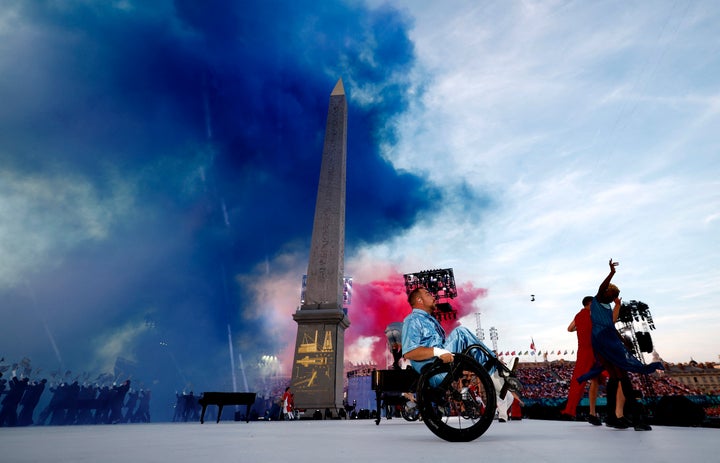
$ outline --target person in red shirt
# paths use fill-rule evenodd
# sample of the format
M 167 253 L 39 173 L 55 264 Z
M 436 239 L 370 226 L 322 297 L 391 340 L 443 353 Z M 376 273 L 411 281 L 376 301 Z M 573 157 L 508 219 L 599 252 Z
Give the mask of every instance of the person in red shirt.
M 286 420 L 291 420 L 295 418 L 294 411 L 294 396 L 290 389 L 289 385 L 285 390 L 281 400 L 283 404 L 282 411 Z
M 570 385 L 566 407 L 560 412 L 564 419 L 574 420 L 576 416 L 576 410 L 585 390 L 587 382 L 578 382 L 577 378 L 582 374 L 591 370 L 596 362 L 591 340 L 592 330 L 590 307 L 592 300 L 592 296 L 585 296 L 582 301 L 583 307 L 576 315 L 568 327 L 568 332 L 576 332 L 578 340 L 577 358 Z M 596 401 L 598 393 L 599 381 L 600 376 L 590 379 L 589 398 L 589 405 L 590 411 L 587 422 L 597 426 L 601 425 L 601 421 L 596 412 Z

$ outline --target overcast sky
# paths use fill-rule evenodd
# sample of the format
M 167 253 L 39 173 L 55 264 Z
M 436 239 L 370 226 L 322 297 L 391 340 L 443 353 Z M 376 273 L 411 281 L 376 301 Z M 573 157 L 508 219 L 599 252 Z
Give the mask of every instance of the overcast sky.
M 720 110 L 720 7 L 711 2 L 438 2 L 192 1 L 114 2 L 10 0 L 0 12 L 0 352 L 7 364 L 25 357 L 43 371 L 116 372 L 171 390 L 229 382 L 228 330 L 246 371 L 255 375 L 274 369 L 287 373 L 297 325 L 292 319 L 306 268 L 329 94 L 342 77 L 349 105 L 346 273 L 355 279 L 345 360 L 381 362 L 385 352 L 384 327 L 407 313 L 401 274 L 433 268 L 453 268 L 461 294 L 454 303 L 467 327 L 498 328 L 500 350 L 542 350 L 573 350 L 576 340 L 566 329 L 585 295 L 595 294 L 612 258 L 620 262 L 615 280 L 624 299 L 648 303 L 657 329 L 651 333 L 658 352 L 667 361 L 717 360 L 720 288 L 720 159 L 717 132 Z M 262 355 L 279 356 L 279 364 L 262 364 Z

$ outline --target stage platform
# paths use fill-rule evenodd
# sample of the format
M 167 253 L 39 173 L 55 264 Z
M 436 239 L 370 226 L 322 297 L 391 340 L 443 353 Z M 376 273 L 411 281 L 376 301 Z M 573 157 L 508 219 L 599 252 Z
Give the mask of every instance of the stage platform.
M 7 463 L 69 462 L 118 463 L 138 462 L 195 463 L 204 461 L 256 463 L 310 463 L 347 461 L 360 463 L 411 462 L 468 462 L 489 461 L 494 463 L 513 462 L 541 463 L 546 462 L 604 462 L 614 459 L 630 462 L 650 461 L 654 463 L 696 461 L 710 461 L 718 457 L 720 429 L 655 426 L 648 432 L 595 427 L 587 423 L 527 419 L 502 423 L 496 421 L 482 437 L 469 443 L 450 443 L 436 437 L 420 422 L 409 422 L 397 419 L 383 420 L 379 426 L 371 420 L 346 420 L 265 422 L 175 423 L 10 428 L 0 428 L 0 460 Z

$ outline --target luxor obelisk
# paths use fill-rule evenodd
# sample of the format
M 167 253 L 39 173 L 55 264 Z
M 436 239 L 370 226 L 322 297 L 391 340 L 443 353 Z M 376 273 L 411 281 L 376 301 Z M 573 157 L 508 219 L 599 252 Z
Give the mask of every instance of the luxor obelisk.
M 339 79 L 330 96 L 313 228 L 304 300 L 301 306 L 293 316 L 298 325 L 293 365 L 291 386 L 295 396 L 295 408 L 307 410 L 308 415 L 319 409 L 323 414 L 328 408 L 334 416 L 342 406 L 344 359 L 344 330 L 351 324 L 343 307 L 346 167 L 347 105 L 342 79 Z

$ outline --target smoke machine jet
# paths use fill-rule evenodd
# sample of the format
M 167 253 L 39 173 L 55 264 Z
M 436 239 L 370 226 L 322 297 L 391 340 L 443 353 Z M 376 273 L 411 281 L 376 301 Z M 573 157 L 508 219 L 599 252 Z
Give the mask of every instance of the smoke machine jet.
M 309 411 L 329 409 L 334 415 L 342 407 L 344 355 L 344 330 L 351 324 L 343 307 L 346 165 L 347 105 L 342 79 L 339 79 L 330 96 L 319 183 L 316 204 L 304 301 L 293 317 L 298 326 L 292 374 L 292 386 L 295 396 L 295 407 Z

